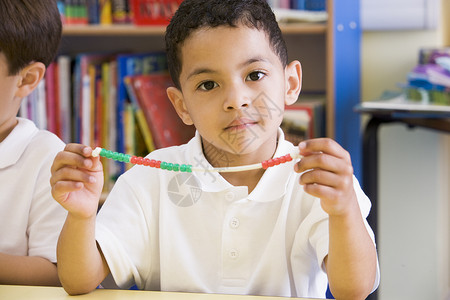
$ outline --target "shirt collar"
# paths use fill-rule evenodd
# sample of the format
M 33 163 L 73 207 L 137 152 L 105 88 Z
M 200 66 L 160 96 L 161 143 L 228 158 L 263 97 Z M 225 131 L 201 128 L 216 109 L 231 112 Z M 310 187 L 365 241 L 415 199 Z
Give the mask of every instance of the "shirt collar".
M 27 119 L 22 118 L 18 118 L 18 123 L 8 136 L 0 143 L 0 168 L 5 168 L 15 164 L 20 158 L 24 152 L 32 138 L 34 137 L 38 130 L 34 123 Z
M 268 168 L 248 198 L 254 201 L 265 202 L 277 199 L 284 195 L 289 179 L 293 172 L 293 168 L 295 161 L 291 161 L 280 165 Z M 244 187 L 237 187 L 232 185 L 223 178 L 219 173 L 213 172 L 197 172 L 196 177 L 200 182 L 203 191 L 210 192 L 218 192 L 233 189 L 241 189 Z M 190 140 L 188 144 L 187 159 L 193 167 L 212 168 L 212 167 L 205 157 L 202 148 L 201 139 L 200 135 L 197 131 L 193 139 Z M 274 157 L 279 157 L 293 152 L 295 148 L 291 143 L 285 140 L 283 131 L 278 128 L 278 144 L 275 152 Z

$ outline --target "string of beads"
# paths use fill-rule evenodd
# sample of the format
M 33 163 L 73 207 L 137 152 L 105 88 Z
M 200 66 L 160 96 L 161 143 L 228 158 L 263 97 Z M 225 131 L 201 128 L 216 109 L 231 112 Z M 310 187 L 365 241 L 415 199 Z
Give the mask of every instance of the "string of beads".
M 194 172 L 238 172 L 262 168 L 265 169 L 291 161 L 294 159 L 301 158 L 298 149 L 293 153 L 267 160 L 260 163 L 242 166 L 210 168 L 207 169 L 203 168 L 196 168 L 189 164 L 184 164 L 172 163 L 146 158 L 110 151 L 103 148 L 98 147 L 93 150 L 92 155 L 94 157 L 100 156 L 117 161 L 156 168 L 159 168 L 163 170 L 178 172 L 185 172 L 189 173 Z

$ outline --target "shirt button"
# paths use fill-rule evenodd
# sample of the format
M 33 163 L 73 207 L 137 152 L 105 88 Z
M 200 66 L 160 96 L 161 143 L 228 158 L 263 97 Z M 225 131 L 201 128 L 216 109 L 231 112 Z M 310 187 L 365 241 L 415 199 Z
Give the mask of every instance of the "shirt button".
M 230 192 L 227 192 L 225 195 L 225 199 L 229 201 L 233 201 L 235 198 L 235 197 L 234 193 Z
M 240 223 L 238 218 L 234 217 L 230 219 L 230 224 L 229 222 L 230 227 L 235 229 L 239 227 Z
M 229 255 L 231 259 L 237 259 L 239 255 L 239 253 L 236 249 L 232 249 L 231 251 L 230 249 Z

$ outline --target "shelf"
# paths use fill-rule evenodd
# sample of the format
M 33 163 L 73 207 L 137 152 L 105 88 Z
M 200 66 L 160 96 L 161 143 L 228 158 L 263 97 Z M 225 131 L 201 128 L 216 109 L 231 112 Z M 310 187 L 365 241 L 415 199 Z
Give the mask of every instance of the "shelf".
M 63 28 L 63 35 L 66 36 L 118 36 L 116 35 L 127 36 L 152 35 L 159 36 L 165 34 L 165 26 L 140 26 L 130 25 L 65 25 Z M 283 33 L 288 34 L 324 34 L 327 29 L 326 23 L 291 23 L 287 24 L 280 24 L 280 27 Z

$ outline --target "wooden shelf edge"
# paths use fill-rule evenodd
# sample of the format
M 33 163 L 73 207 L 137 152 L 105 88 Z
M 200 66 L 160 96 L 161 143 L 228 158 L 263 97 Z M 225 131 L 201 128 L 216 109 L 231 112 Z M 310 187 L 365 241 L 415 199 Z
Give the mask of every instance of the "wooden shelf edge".
M 165 26 L 137 26 L 128 24 L 126 25 L 65 25 L 63 28 L 63 36 L 100 36 L 135 35 L 153 35 L 157 36 L 165 34 Z M 284 34 L 322 34 L 327 31 L 327 27 L 326 23 L 297 23 L 285 24 L 281 23 L 280 28 Z

